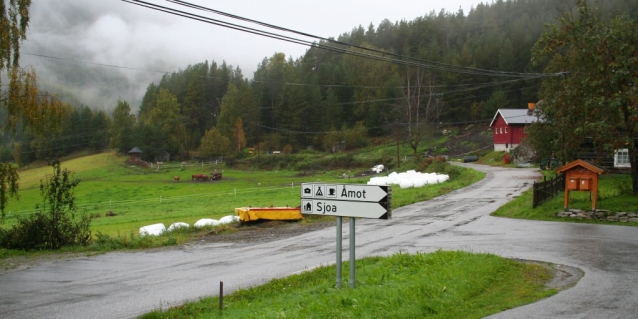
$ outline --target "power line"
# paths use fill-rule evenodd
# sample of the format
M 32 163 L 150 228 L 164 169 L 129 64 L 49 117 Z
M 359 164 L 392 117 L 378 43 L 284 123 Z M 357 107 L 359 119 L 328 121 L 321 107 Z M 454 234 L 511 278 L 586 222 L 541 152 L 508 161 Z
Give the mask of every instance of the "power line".
M 251 23 L 281 31 L 293 33 L 299 35 L 317 39 L 323 41 L 345 46 L 350 46 L 358 49 L 395 57 L 401 59 L 407 59 L 422 63 L 426 63 L 443 66 L 454 69 L 461 69 L 479 72 L 483 72 L 500 76 L 544 76 L 549 74 L 529 73 L 509 72 L 490 70 L 452 65 L 436 61 L 415 58 L 375 49 L 351 44 L 335 40 L 331 38 L 327 38 L 299 31 L 286 28 L 255 20 L 224 12 L 217 10 L 193 4 L 185 1 L 177 0 L 166 0 L 169 2 L 177 4 L 191 8 L 213 13 L 242 21 Z
M 43 58 L 76 63 L 80 63 L 104 67 L 120 69 L 158 73 L 167 75 L 170 74 L 175 74 L 175 71 L 166 71 L 147 69 L 135 67 L 100 63 L 90 61 L 65 58 L 49 55 L 26 52 L 21 52 L 22 55 L 33 56 Z M 346 88 L 360 88 L 367 89 L 390 88 L 404 89 L 409 87 L 407 86 L 386 86 L 356 85 L 334 84 L 318 84 L 308 83 L 286 82 L 264 81 L 251 79 L 250 81 L 255 83 L 274 84 L 293 86 L 308 86 L 323 87 Z M 501 83 L 499 82 L 481 82 L 479 83 L 473 83 L 449 85 L 420 86 L 422 88 L 434 88 L 456 86 L 482 85 L 492 83 Z M 189 75 L 190 77 L 194 77 L 206 79 L 227 79 L 222 77 L 195 75 Z M 7 86 L 9 85 L 3 84 L 0 86 Z M 509 83 L 507 80 L 502 83 Z M 414 88 L 419 86 L 409 86 Z M 526 78 L 522 80 L 528 80 Z
M 486 70 L 465 70 L 458 67 L 451 68 L 449 65 L 441 66 L 407 61 L 402 59 L 409 59 L 414 61 L 415 59 L 396 55 L 381 51 L 364 48 L 360 50 L 370 51 L 380 55 L 369 54 L 343 48 L 325 45 L 321 43 L 308 41 L 243 26 L 211 18 L 143 1 L 139 0 L 121 0 L 127 3 L 133 4 L 162 12 L 202 22 L 270 38 L 302 45 L 319 48 L 334 52 L 381 61 L 447 72 L 475 75 L 491 76 L 514 77 L 524 78 L 537 77 L 556 76 L 560 74 L 529 74 L 519 73 L 513 74 L 505 72 Z M 401 59 L 385 57 L 387 56 L 396 56 Z M 348 43 L 344 45 L 350 46 Z M 209 9 L 204 7 L 200 8 Z

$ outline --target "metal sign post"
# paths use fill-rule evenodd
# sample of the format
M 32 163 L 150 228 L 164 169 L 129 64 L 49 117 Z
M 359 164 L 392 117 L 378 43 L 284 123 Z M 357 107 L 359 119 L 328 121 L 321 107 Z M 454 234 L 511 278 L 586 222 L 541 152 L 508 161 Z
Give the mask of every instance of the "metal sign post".
M 342 217 L 338 216 L 337 219 L 337 231 L 336 236 L 337 240 L 336 247 L 336 285 L 337 289 L 342 289 Z
M 355 260 L 356 262 L 355 253 L 355 218 L 351 216 L 350 221 L 350 226 L 349 224 L 350 232 L 350 239 L 349 237 L 350 245 L 349 250 L 350 254 L 349 259 L 350 257 L 350 269 L 349 280 L 350 280 L 349 284 L 350 288 L 355 288 Z
M 349 242 L 349 251 L 350 265 L 349 284 L 350 288 L 355 288 L 355 222 L 356 218 L 391 219 L 391 186 L 352 184 L 335 184 L 301 183 L 301 208 L 302 214 L 337 216 L 336 271 L 336 285 L 337 289 L 342 289 L 342 217 L 350 217 L 349 224 L 350 233 Z

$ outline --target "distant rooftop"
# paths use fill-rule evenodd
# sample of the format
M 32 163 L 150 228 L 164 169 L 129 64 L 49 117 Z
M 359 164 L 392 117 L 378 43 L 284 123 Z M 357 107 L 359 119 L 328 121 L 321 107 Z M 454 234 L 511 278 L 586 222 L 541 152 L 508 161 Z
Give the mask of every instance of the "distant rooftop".
M 500 114 L 508 125 L 515 124 L 530 124 L 538 121 L 538 117 L 534 115 L 528 115 L 528 109 L 498 109 L 491 123 L 490 124 L 490 128 L 494 123 L 499 114 Z
M 136 146 L 128 152 L 129 154 L 134 153 L 142 153 L 142 150 L 138 147 Z

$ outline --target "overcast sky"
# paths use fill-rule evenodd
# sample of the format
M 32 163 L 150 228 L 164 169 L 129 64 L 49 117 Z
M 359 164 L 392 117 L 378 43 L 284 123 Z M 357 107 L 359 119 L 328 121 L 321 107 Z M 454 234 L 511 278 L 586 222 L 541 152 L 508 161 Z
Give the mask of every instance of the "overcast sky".
M 191 20 L 116 0 L 34 0 L 31 8 L 32 18 L 25 42 L 22 47 L 22 65 L 35 65 L 41 81 L 53 80 L 62 67 L 80 71 L 80 66 L 89 67 L 96 73 L 116 73 L 129 83 L 130 89 L 118 93 L 122 98 L 138 102 L 148 84 L 161 78 L 161 73 L 148 72 L 152 70 L 172 72 L 206 60 L 227 63 L 241 68 L 245 77 L 251 78 L 259 62 L 265 57 L 270 57 L 276 52 L 282 52 L 294 58 L 302 56 L 308 47 L 280 41 Z M 409 20 L 443 10 L 456 13 L 461 7 L 467 16 L 472 6 L 484 1 L 476 0 L 386 0 L 324 0 L 320 1 L 276 0 L 265 1 L 243 0 L 220 1 L 185 0 L 199 5 L 256 20 L 324 37 L 336 37 L 360 25 L 366 28 L 371 23 L 376 27 L 384 18 L 392 21 Z M 92 94 L 99 94 L 107 88 L 90 88 L 91 84 L 104 86 L 104 83 L 88 75 L 83 77 L 83 99 L 91 99 Z M 214 14 L 190 10 L 194 13 L 208 17 L 258 28 L 258 26 L 244 23 Z M 151 3 L 187 11 L 185 7 L 160 0 L 146 0 Z M 80 61 L 133 68 L 137 70 L 100 67 Z M 30 53 L 65 59 L 61 60 L 34 56 Z M 85 101 L 88 105 L 101 103 Z

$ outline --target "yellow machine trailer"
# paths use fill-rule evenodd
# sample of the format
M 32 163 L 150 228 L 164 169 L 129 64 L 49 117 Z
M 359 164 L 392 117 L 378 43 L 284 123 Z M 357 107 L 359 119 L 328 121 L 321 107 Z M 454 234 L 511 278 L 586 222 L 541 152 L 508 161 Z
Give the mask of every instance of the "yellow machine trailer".
M 242 207 L 238 208 L 234 208 L 236 213 L 239 217 L 241 222 L 247 222 L 259 220 L 299 220 L 303 218 L 300 207 Z

